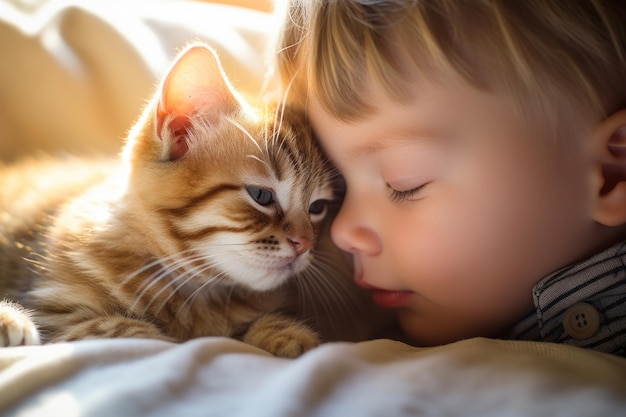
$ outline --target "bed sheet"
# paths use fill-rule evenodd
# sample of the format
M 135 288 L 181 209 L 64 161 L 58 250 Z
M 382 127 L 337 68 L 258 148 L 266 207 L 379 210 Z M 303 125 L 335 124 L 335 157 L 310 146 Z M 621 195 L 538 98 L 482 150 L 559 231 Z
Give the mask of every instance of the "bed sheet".
M 129 339 L 85 341 L 35 347 L 8 348 L 0 351 L 0 410 L 15 416 L 253 416 L 257 417 L 298 416 L 565 416 L 626 416 L 626 359 L 568 346 L 542 343 L 472 339 L 436 348 L 414 348 L 399 342 L 384 340 L 355 343 L 331 343 L 323 345 L 294 360 L 281 359 L 238 341 L 222 338 L 201 338 L 177 345 L 162 341 Z

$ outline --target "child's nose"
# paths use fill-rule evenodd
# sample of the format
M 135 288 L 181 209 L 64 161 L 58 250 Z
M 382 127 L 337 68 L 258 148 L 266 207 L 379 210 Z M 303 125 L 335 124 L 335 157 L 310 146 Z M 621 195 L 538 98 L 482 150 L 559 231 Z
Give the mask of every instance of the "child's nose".
M 331 237 L 335 244 L 342 250 L 353 253 L 362 252 L 371 255 L 377 254 L 382 248 L 378 233 L 376 232 L 372 216 L 376 216 L 375 210 L 360 199 L 354 197 L 347 193 L 340 209 L 331 227 Z

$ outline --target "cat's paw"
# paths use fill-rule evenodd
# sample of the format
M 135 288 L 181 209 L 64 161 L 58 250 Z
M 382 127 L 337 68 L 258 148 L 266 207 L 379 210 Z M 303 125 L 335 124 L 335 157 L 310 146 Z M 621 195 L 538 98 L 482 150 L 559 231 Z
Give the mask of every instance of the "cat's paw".
M 0 347 L 4 347 L 26 345 L 36 345 L 40 344 L 40 340 L 38 331 L 35 325 L 31 319 L 27 311 L 18 305 L 10 302 L 2 301 L 0 304 Z
M 319 336 L 305 325 L 290 318 L 278 315 L 268 315 L 258 320 L 252 325 L 244 336 L 243 341 L 263 349 L 271 353 L 276 356 L 288 358 L 295 358 L 316 347 L 320 344 L 320 340 Z

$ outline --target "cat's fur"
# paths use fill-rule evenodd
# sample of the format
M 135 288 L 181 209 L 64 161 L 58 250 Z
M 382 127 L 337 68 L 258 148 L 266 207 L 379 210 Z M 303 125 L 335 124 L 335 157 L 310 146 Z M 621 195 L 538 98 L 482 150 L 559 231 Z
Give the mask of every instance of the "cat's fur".
M 240 98 L 228 82 L 213 51 L 198 43 L 187 48 L 178 58 L 127 139 L 121 164 L 74 159 L 29 161 L 0 168 L 0 298 L 0 344 L 10 345 L 73 340 L 98 337 L 146 337 L 177 341 L 212 335 L 236 337 L 277 355 L 293 357 L 317 345 L 322 339 L 358 339 L 370 336 L 367 325 L 356 322 L 373 308 L 351 285 L 349 271 L 322 229 L 326 203 L 337 200 L 336 176 L 313 139 L 302 115 L 287 108 L 251 107 Z

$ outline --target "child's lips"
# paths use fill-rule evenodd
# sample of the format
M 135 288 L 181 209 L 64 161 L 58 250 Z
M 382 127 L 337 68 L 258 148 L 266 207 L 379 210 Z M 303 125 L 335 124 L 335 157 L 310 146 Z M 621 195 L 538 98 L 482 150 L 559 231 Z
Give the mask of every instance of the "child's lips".
M 398 291 L 376 290 L 371 290 L 374 303 L 384 308 L 399 308 L 405 306 L 410 300 L 414 293 L 410 291 Z
M 393 291 L 387 290 L 373 286 L 357 278 L 356 283 L 360 286 L 368 290 L 372 293 L 372 298 L 374 302 L 381 307 L 386 308 L 399 308 L 404 306 L 408 303 L 415 293 L 411 291 Z

